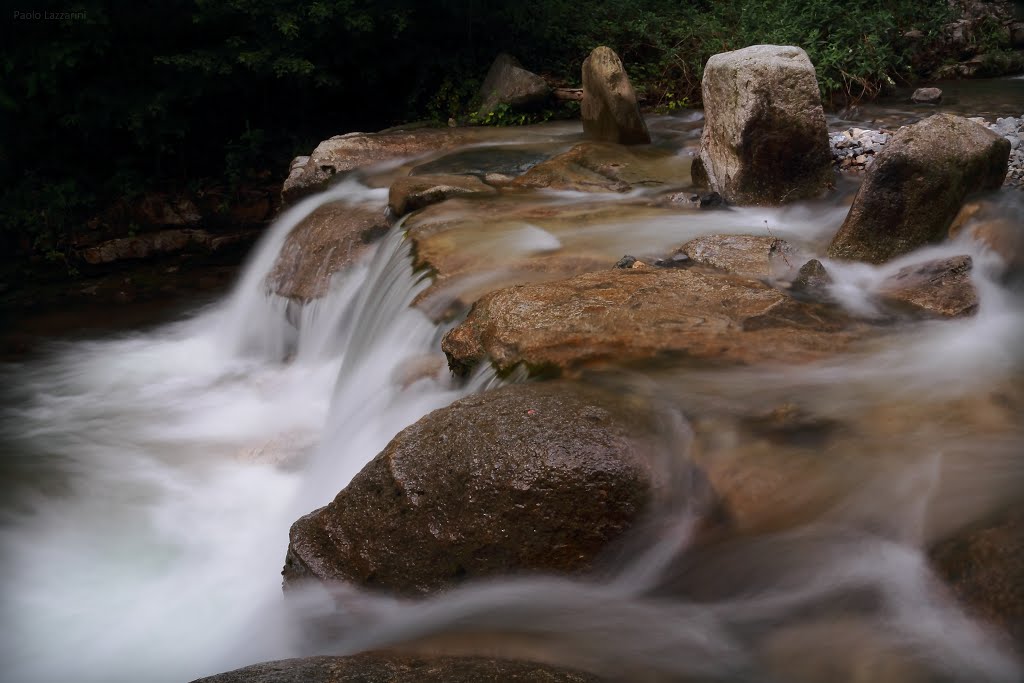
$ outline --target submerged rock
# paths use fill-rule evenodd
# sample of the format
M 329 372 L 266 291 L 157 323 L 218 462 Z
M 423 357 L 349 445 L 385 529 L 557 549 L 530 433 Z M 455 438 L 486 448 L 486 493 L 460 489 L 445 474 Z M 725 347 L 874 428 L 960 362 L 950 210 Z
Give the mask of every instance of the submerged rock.
M 937 546 L 931 552 L 932 561 L 960 599 L 976 614 L 1004 628 L 1010 635 L 1019 653 L 1024 654 L 1024 505 L 1019 504 L 994 519 L 966 530 Z
M 283 574 L 286 589 L 302 579 L 336 580 L 407 594 L 421 594 L 448 588 L 470 578 L 536 571 L 575 572 L 586 570 L 605 546 L 629 528 L 647 503 L 650 488 L 645 439 L 649 417 L 644 410 L 630 407 L 612 393 L 565 382 L 515 384 L 467 398 L 429 414 L 397 435 L 330 504 L 298 520 L 291 528 L 289 548 Z
M 390 226 L 383 207 L 354 206 L 346 202 L 332 202 L 319 207 L 289 232 L 273 267 L 266 279 L 267 290 L 279 296 L 303 302 L 322 297 L 327 291 L 332 275 L 355 261 L 374 242 L 385 235 Z
M 955 115 L 939 114 L 897 131 L 869 168 L 848 215 L 828 249 L 828 256 L 834 258 L 881 263 L 943 238 L 967 195 L 973 192 L 1000 188 L 1006 173 L 1010 147 L 1009 142 L 984 126 Z
M 473 175 L 417 175 L 397 179 L 392 184 L 389 191 L 389 207 L 397 217 L 455 196 L 482 195 L 496 195 L 496 190 Z
M 949 238 L 965 238 L 980 244 L 998 256 L 1002 262 L 1004 274 L 1011 278 L 1019 278 L 1024 275 L 1024 223 L 1019 212 L 1024 205 L 1020 201 L 1003 203 L 994 201 L 976 201 L 965 205 L 952 224 L 949 231 Z
M 551 89 L 543 78 L 523 68 L 517 60 L 506 53 L 498 55 L 492 64 L 481 87 L 479 94 L 481 104 L 478 110 L 480 114 L 484 115 L 497 109 L 499 105 L 506 105 L 513 110 L 529 110 L 538 108 L 546 102 L 551 94 Z
M 635 93 L 620 59 L 612 49 L 602 46 L 594 49 L 584 62 L 582 69 L 583 97 L 581 107 L 581 115 L 585 136 L 593 140 L 625 144 L 646 144 L 650 142 L 650 134 L 638 107 Z
M 776 204 L 817 196 L 834 184 L 828 133 L 813 65 L 802 48 L 786 46 L 758 45 L 712 56 L 706 66 L 701 85 L 706 115 L 699 158 L 695 159 L 692 173 L 695 184 L 719 192 L 726 201 L 738 204 Z
M 512 182 L 511 187 L 528 188 L 544 188 L 585 192 L 626 192 L 636 185 L 648 187 L 676 183 L 685 172 L 685 168 L 676 155 L 658 151 L 644 150 L 636 151 L 620 145 L 596 142 L 586 142 L 574 146 L 570 150 L 538 164 Z
M 978 295 L 970 277 L 973 262 L 970 256 L 963 255 L 909 266 L 901 269 L 882 283 L 879 293 L 885 302 L 895 307 L 923 315 L 949 318 L 962 317 L 974 314 L 978 308 Z
M 371 652 L 345 657 L 314 657 L 267 662 L 199 679 L 192 683 L 478 683 L 482 681 L 493 681 L 531 683 L 598 683 L 599 679 L 591 675 L 534 663 L 474 657 L 417 656 L 386 652 Z
M 855 336 L 844 317 L 831 307 L 794 301 L 782 293 L 758 281 L 698 272 L 691 269 L 646 268 L 642 269 L 609 269 L 554 282 L 516 286 L 486 295 L 475 304 L 466 320 L 443 337 L 442 347 L 455 374 L 464 374 L 488 359 L 499 373 L 509 372 L 521 364 L 535 374 L 558 374 L 573 371 L 586 365 L 661 360 L 688 360 L 714 365 L 744 364 L 765 361 L 803 362 L 818 359 L 844 349 Z

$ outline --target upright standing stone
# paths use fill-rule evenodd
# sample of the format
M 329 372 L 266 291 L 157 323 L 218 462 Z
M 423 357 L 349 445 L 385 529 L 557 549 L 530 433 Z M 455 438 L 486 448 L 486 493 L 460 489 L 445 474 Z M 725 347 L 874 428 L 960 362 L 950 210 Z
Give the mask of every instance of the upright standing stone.
M 728 201 L 737 204 L 777 204 L 818 195 L 832 185 L 834 174 L 826 124 L 813 65 L 802 48 L 787 46 L 758 45 L 712 56 L 706 66 L 702 83 L 705 117 L 699 158 L 694 161 L 692 173 L 695 182 L 718 192 Z
M 868 169 L 848 215 L 828 249 L 828 257 L 882 263 L 924 245 L 944 239 L 966 196 L 973 192 L 1000 188 L 1006 173 L 1011 145 L 1006 139 L 982 125 L 952 114 L 938 114 L 896 132 Z
M 594 49 L 584 62 L 582 68 L 583 98 L 581 106 L 581 113 L 585 136 L 591 139 L 622 144 L 646 144 L 650 142 L 650 136 L 645 122 L 639 111 L 635 93 L 621 61 L 616 53 L 608 47 L 602 46 Z

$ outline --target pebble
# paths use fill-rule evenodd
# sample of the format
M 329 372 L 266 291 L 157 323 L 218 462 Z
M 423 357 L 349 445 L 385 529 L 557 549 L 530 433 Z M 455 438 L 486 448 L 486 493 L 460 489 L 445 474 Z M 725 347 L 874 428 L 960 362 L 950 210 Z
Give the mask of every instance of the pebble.
M 852 128 L 830 135 L 830 144 L 835 165 L 842 171 L 861 172 L 870 166 L 874 157 L 890 139 L 893 131 L 884 129 L 874 130 L 859 128 Z M 1010 141 L 1011 151 L 1008 170 L 1004 185 L 1024 190 L 1024 147 L 1021 142 L 1024 137 L 1024 115 L 1017 117 L 999 117 L 994 122 L 988 121 L 982 117 L 972 117 L 968 120 L 983 124 Z

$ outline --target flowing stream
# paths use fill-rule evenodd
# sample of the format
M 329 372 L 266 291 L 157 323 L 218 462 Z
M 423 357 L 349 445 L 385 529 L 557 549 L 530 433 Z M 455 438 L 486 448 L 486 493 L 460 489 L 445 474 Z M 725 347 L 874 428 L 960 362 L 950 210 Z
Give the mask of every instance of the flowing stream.
M 328 295 L 295 313 L 262 286 L 290 229 L 327 201 L 380 202 L 387 192 L 349 180 L 283 214 L 256 249 L 233 292 L 221 302 L 159 328 L 88 341 L 55 342 L 34 359 L 0 366 L 0 468 L 5 482 L 0 507 L 0 615 L 0 681 L 7 683 L 183 681 L 261 661 L 313 652 L 345 653 L 388 644 L 439 642 L 454 652 L 478 648 L 642 680 L 845 680 L 843 661 L 875 662 L 854 680 L 917 680 L 915 661 L 943 681 L 1019 681 L 1020 664 L 1000 637 L 969 617 L 930 572 L 923 552 L 929 541 L 1021 495 L 1024 485 L 1021 412 L 990 398 L 1024 388 L 1024 295 L 998 278 L 992 256 L 967 243 L 931 247 L 882 267 L 830 264 L 836 297 L 851 311 L 871 316 L 870 292 L 898 267 L 940 256 L 972 253 L 981 310 L 968 320 L 899 326 L 858 355 L 795 369 L 763 366 L 726 371 L 663 368 L 605 377 L 621 391 L 644 396 L 664 411 L 666 455 L 691 439 L 689 422 L 716 437 L 710 447 L 791 477 L 784 500 L 765 502 L 777 515 L 713 558 L 687 556 L 688 510 L 669 498 L 634 541 L 640 550 L 589 580 L 539 579 L 489 582 L 418 603 L 352 594 L 357 609 L 316 616 L 334 621 L 336 640 L 304 642 L 296 625 L 327 604 L 285 606 L 279 577 L 291 522 L 330 500 L 401 428 L 462 396 L 497 384 L 485 373 L 457 385 L 442 368 L 408 377 L 408 367 L 437 359 L 444 330 L 410 303 L 430 284 L 414 272 L 400 224 L 360 261 L 333 277 Z M 466 247 L 509 254 L 550 252 L 582 245 L 614 262 L 624 253 L 662 253 L 700 234 L 770 232 L 818 255 L 846 215 L 842 197 L 776 209 L 743 209 L 655 218 L 625 210 L 612 221 L 553 227 L 514 224 Z M 737 422 L 722 417 L 789 402 L 821 419 L 848 425 L 824 454 L 807 445 L 770 447 Z M 654 129 L 694 147 L 700 121 L 663 118 Z M 578 137 L 578 129 L 561 124 L 552 135 L 563 147 Z M 1007 216 L 1024 215 L 1024 202 L 1004 191 Z M 579 197 L 549 194 L 544 202 L 575 202 Z M 666 476 L 676 476 L 677 458 L 665 457 Z

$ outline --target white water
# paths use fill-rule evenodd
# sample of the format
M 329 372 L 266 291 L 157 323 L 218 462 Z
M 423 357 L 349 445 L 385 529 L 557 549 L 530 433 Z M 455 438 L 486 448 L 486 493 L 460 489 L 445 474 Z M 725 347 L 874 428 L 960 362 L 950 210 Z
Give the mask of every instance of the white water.
M 594 581 L 543 580 L 487 583 L 419 604 L 351 594 L 354 611 L 329 615 L 349 635 L 337 642 L 295 643 L 291 618 L 309 618 L 284 611 L 279 577 L 291 521 L 325 503 L 405 425 L 487 382 L 483 377 L 460 389 L 449 386 L 438 351 L 441 329 L 408 304 L 426 284 L 414 279 L 400 229 L 389 235 L 369 258 L 334 277 L 328 297 L 303 309 L 295 326 L 287 322 L 287 301 L 266 295 L 263 282 L 289 230 L 322 203 L 379 201 L 382 192 L 350 182 L 290 209 L 266 236 L 230 298 L 190 319 L 142 334 L 55 346 L 40 362 L 3 368 L 1 379 L 14 393 L 0 426 L 10 450 L 3 458 L 25 480 L 1 509 L 0 554 L 3 570 L 0 680 L 7 683 L 179 681 L 304 651 L 347 652 L 388 643 L 440 641 L 456 651 L 474 646 L 627 676 L 716 676 L 756 681 L 811 652 L 821 658 L 924 659 L 954 680 L 1015 681 L 1021 670 L 996 639 L 967 618 L 934 580 L 923 560 L 922 541 L 949 497 L 979 509 L 1023 481 L 1019 430 L 989 441 L 976 434 L 933 435 L 889 443 L 895 465 L 858 472 L 855 492 L 837 499 L 830 513 L 785 533 L 763 535 L 738 544 L 727 559 L 691 554 L 685 543 L 691 512 L 671 498 L 630 561 L 613 563 Z M 875 402 L 927 396 L 929 402 L 956 398 L 1020 374 L 1024 316 L 1019 295 L 995 282 L 985 253 L 961 245 L 926 250 L 884 267 L 828 265 L 838 281 L 833 291 L 850 308 L 869 315 L 880 280 L 904 264 L 968 250 L 975 256 L 982 309 L 971 319 L 903 330 L 863 355 L 797 370 L 755 368 L 729 373 L 688 372 L 627 380 L 620 388 L 671 406 L 699 400 L 769 404 L 796 396 L 820 415 L 857 421 Z M 704 233 L 770 233 L 817 253 L 846 213 L 840 206 L 804 204 L 784 209 L 698 213 L 684 218 L 584 226 L 556 233 L 528 224 L 494 237 L 493 248 L 535 254 L 586 243 L 613 254 L 658 252 Z M 666 476 L 674 477 L 687 427 L 678 413 L 666 408 Z M 833 619 L 820 605 L 866 592 L 876 597 L 848 623 Z M 433 360 L 439 371 L 420 376 L 410 369 Z M 673 594 L 672 586 L 682 581 L 698 596 Z
M 3 379 L 18 386 L 19 401 L 3 416 L 3 429 L 15 444 L 11 457 L 39 483 L 7 506 L 0 541 L 4 574 L 0 680 L 11 683 L 75 681 L 183 681 L 273 655 L 264 639 L 256 650 L 242 642 L 254 620 L 279 606 L 281 569 L 290 522 L 326 502 L 401 428 L 457 396 L 438 372 L 401 391 L 391 377 L 401 362 L 439 351 L 438 328 L 408 304 L 418 290 L 399 231 L 380 244 L 376 257 L 336 277 L 328 297 L 304 310 L 298 331 L 286 322 L 283 300 L 265 295 L 263 282 L 288 231 L 320 204 L 340 199 L 356 202 L 380 193 L 349 183 L 291 208 L 263 240 L 233 294 L 224 303 L 183 322 L 119 339 L 57 346 L 30 368 L 5 367 Z M 317 449 L 322 440 L 335 447 Z

